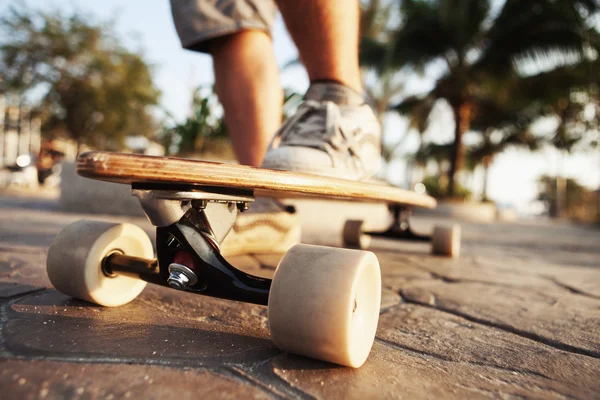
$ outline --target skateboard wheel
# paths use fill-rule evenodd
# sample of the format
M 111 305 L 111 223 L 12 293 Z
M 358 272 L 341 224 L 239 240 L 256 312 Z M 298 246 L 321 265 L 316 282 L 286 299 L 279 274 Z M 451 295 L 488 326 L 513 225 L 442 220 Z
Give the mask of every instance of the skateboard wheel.
M 132 256 L 150 259 L 154 257 L 154 253 L 151 241 L 142 229 L 134 225 L 126 223 L 113 223 L 85 220 L 80 220 L 62 229 L 54 240 L 49 249 L 47 260 L 47 272 L 52 285 L 60 292 L 79 299 L 105 306 L 114 307 L 128 303 L 137 297 L 146 285 L 145 281 L 122 275 L 107 276 L 103 270 L 102 265 L 104 258 L 112 253 L 117 252 Z
M 344 225 L 343 230 L 343 243 L 345 247 L 349 247 L 359 249 L 367 249 L 371 242 L 371 236 L 364 234 L 363 229 L 364 221 L 360 220 L 347 220 Z
M 456 258 L 460 256 L 461 238 L 461 227 L 457 224 L 449 226 L 435 226 L 432 235 L 432 253 L 438 255 L 442 255 Z
M 370 252 L 299 244 L 290 249 L 280 262 L 273 278 L 268 304 L 268 316 L 270 333 L 275 344 L 282 350 L 301 355 L 356 368 L 360 367 L 366 360 L 374 341 L 379 315 L 381 295 L 381 279 L 379 263 L 376 256 Z

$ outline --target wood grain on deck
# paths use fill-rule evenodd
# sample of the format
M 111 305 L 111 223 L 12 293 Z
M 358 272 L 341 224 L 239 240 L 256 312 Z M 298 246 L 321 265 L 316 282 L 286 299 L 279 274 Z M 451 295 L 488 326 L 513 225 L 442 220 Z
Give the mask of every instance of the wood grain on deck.
M 396 203 L 428 208 L 436 208 L 436 202 L 433 198 L 410 191 L 386 185 L 351 181 L 321 176 L 227 164 L 193 160 L 106 152 L 87 152 L 79 155 L 77 162 L 77 171 L 79 175 L 93 179 L 126 184 L 138 183 L 159 184 L 177 184 L 199 186 L 223 187 L 250 190 L 257 196 L 290 198 L 297 197 L 312 197 L 349 200 L 364 202 Z

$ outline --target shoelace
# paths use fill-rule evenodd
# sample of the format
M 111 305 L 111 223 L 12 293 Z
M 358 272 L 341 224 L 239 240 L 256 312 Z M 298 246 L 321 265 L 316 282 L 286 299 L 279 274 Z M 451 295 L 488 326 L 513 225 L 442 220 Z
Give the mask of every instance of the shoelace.
M 358 142 L 355 137 L 356 131 L 349 135 L 338 124 L 339 117 L 336 105 L 330 102 L 320 102 L 312 100 L 306 100 L 298 109 L 295 115 L 284 124 L 271 143 L 271 148 L 277 137 L 281 137 L 280 145 L 309 147 L 324 150 L 335 160 L 342 154 L 346 155 L 349 152 L 354 159 L 358 153 Z

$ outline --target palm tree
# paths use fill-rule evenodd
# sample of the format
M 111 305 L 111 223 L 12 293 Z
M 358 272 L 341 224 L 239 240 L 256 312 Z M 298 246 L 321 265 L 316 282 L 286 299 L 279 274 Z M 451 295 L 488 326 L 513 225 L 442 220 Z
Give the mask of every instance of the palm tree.
M 493 97 L 473 99 L 473 114 L 470 124 L 470 130 L 479 133 L 479 142 L 469 147 L 466 152 L 467 162 L 472 170 L 478 165 L 483 166 L 483 178 L 482 201 L 488 201 L 488 183 L 489 169 L 495 157 L 509 147 L 518 147 L 536 150 L 541 146 L 542 138 L 535 135 L 531 130 L 531 124 L 548 113 L 548 110 L 531 104 L 529 96 L 516 85 L 514 86 L 509 85 L 504 80 L 504 87 L 495 89 Z
M 398 9 L 396 4 L 387 0 L 369 0 L 361 2 L 361 14 L 360 18 L 361 38 L 360 58 L 365 88 L 374 104 L 376 113 L 381 121 L 384 113 L 388 111 L 391 99 L 402 91 L 404 85 L 394 77 L 399 71 L 391 65 L 393 46 L 391 42 L 393 39 L 394 27 L 393 23 L 394 11 Z
M 372 103 L 376 114 L 383 128 L 385 121 L 385 113 L 389 111 L 393 101 L 397 101 L 404 91 L 406 76 L 393 65 L 394 34 L 398 27 L 397 23 L 399 10 L 398 4 L 390 0 L 366 0 L 361 2 L 361 18 L 360 22 L 361 34 L 360 59 L 364 85 L 364 89 Z M 389 161 L 406 136 L 406 135 L 395 142 L 382 148 L 382 155 L 385 160 Z
M 562 67 L 530 77 L 510 79 L 499 79 L 488 78 L 486 86 L 492 88 L 488 97 L 473 96 L 473 115 L 470 125 L 470 131 L 479 133 L 480 141 L 468 147 L 465 151 L 466 166 L 471 170 L 479 165 L 483 166 L 483 201 L 487 200 L 488 169 L 496 155 L 502 152 L 509 147 L 520 147 L 535 151 L 547 143 L 563 151 L 572 151 L 585 137 L 587 132 L 592 132 L 597 129 L 600 118 L 600 112 L 592 113 L 585 111 L 600 105 L 598 68 L 599 60 L 588 63 L 583 62 L 573 66 Z M 450 161 L 452 145 L 423 144 L 415 156 L 415 161 L 422 164 L 430 160 L 436 161 L 438 165 Z M 550 117 L 556 119 L 556 129 L 549 136 L 543 137 L 532 132 L 532 124 L 543 117 Z M 413 121 L 424 123 L 427 116 L 420 112 L 414 112 Z M 584 145 L 593 146 L 593 140 L 587 140 Z
M 600 77 L 598 73 L 600 66 L 600 59 L 595 59 L 568 66 L 562 67 L 530 77 L 521 80 L 519 86 L 521 97 L 528 98 L 527 94 L 536 93 L 536 99 L 529 97 L 529 108 L 536 114 L 551 117 L 557 122 L 555 128 L 542 142 L 555 148 L 558 153 L 559 163 L 563 156 L 581 148 L 586 149 L 594 147 L 596 144 L 591 136 L 595 133 L 597 138 L 599 134 L 600 122 Z M 556 216 L 560 216 L 566 202 L 566 180 L 561 176 L 560 168 L 557 168 L 556 185 Z
M 518 83 L 528 73 L 533 76 L 543 70 L 580 62 L 589 58 L 589 48 L 600 49 L 599 33 L 589 25 L 592 16 L 600 10 L 599 0 L 573 0 L 567 1 L 539 0 L 528 1 L 518 0 L 507 0 L 498 12 L 493 12 L 490 0 L 404 0 L 402 4 L 403 24 L 394 36 L 392 57 L 387 62 L 399 68 L 409 65 L 420 67 L 434 63 L 443 66 L 443 72 L 432 90 L 422 95 L 407 98 L 395 108 L 399 111 L 419 112 L 419 121 L 426 120 L 436 102 L 443 99 L 450 105 L 454 116 L 455 124 L 449 172 L 449 195 L 454 194 L 456 186 L 455 177 L 462 166 L 465 155 L 463 136 L 470 128 L 475 115 L 477 103 L 487 98 L 494 98 L 505 79 Z M 529 93 L 535 99 L 536 93 Z

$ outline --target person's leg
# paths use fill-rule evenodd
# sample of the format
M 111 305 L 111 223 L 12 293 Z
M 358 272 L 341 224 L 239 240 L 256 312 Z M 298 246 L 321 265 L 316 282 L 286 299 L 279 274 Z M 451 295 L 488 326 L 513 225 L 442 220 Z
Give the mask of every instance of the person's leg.
M 343 84 L 358 92 L 362 90 L 358 53 L 359 47 L 359 16 L 360 12 L 358 0 L 313 0 L 309 1 L 287 0 L 276 0 L 287 27 L 299 51 L 301 59 L 306 67 L 311 82 L 320 81 L 335 81 Z
M 225 122 L 238 160 L 241 164 L 259 166 L 262 162 L 271 138 L 281 124 L 281 114 L 283 95 L 279 80 L 279 72 L 273 49 L 271 38 L 264 31 L 246 30 L 211 41 L 209 51 L 213 57 L 216 91 L 225 111 Z
M 236 0 L 232 1 L 212 0 L 170 0 L 174 23 L 183 47 L 190 50 L 212 54 L 215 72 L 216 90 L 225 111 L 225 120 L 239 163 L 256 166 L 260 165 L 270 139 L 281 123 L 282 92 L 279 81 L 279 74 L 269 33 L 276 15 L 276 5 L 270 0 Z

